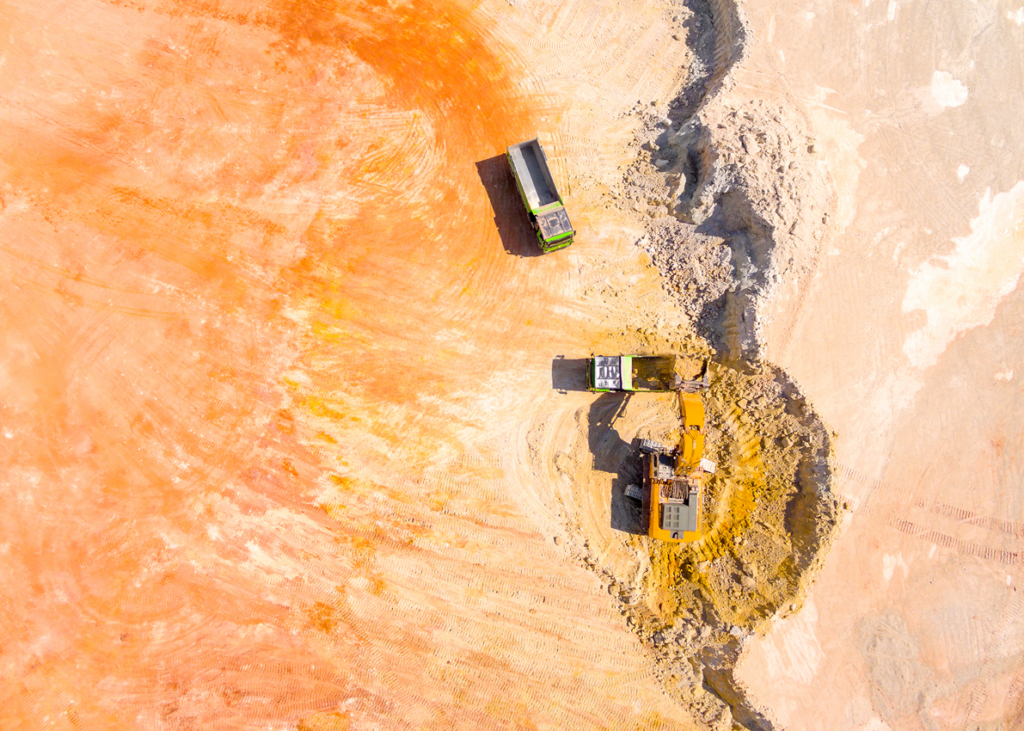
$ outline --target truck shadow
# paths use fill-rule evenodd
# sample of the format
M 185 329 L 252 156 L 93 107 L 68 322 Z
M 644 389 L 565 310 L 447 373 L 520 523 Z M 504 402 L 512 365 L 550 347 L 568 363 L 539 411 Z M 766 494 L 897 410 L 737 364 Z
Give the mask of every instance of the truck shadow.
M 641 484 L 641 474 L 638 448 L 634 440 L 629 442 L 622 439 L 614 427 L 614 421 L 624 408 L 629 395 L 621 393 L 603 393 L 595 400 L 588 411 L 588 445 L 592 455 L 594 470 L 613 474 L 610 495 L 610 526 L 613 530 L 634 534 L 644 534 L 640 502 L 625 496 L 626 487 L 631 484 Z
M 529 222 L 527 213 L 515 183 L 507 158 L 503 154 L 475 163 L 479 177 L 488 196 L 493 214 L 495 224 L 505 250 L 508 254 L 525 257 L 539 256 L 541 252 L 536 236 Z
M 578 358 L 570 359 L 559 356 L 552 360 L 551 370 L 552 382 L 552 388 L 562 392 L 587 390 L 587 359 Z

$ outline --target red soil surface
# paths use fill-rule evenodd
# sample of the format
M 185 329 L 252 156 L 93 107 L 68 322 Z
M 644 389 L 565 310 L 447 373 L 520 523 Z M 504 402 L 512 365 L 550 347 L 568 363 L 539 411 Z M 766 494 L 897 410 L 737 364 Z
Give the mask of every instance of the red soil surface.
M 598 581 L 584 570 L 563 564 L 508 497 L 478 487 L 499 470 L 485 455 L 428 480 L 425 466 L 464 450 L 463 437 L 503 414 L 473 397 L 492 376 L 512 372 L 538 342 L 549 351 L 582 337 L 549 316 L 558 303 L 547 284 L 566 275 L 565 258 L 525 259 L 531 237 L 499 156 L 507 145 L 533 136 L 538 109 L 516 91 L 514 66 L 456 4 L 183 2 L 107 3 L 78 0 L 56 6 L 17 1 L 1 8 L 7 44 L 0 74 L 0 258 L 0 385 L 3 450 L 0 457 L 0 725 L 4 728 L 280 728 L 323 710 L 337 727 L 476 728 L 592 727 L 632 717 L 634 700 L 649 684 L 634 641 L 608 610 L 592 607 Z

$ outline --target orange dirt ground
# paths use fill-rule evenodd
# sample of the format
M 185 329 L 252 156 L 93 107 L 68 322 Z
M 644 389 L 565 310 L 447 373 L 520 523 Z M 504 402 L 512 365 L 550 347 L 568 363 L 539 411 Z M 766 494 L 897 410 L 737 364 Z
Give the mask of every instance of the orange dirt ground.
M 1017 0 L 960 3 L 683 0 L 0 0 L 0 541 L 0 729 L 532 730 L 893 731 L 1018 728 L 1024 723 L 1024 386 L 1024 126 L 1024 11 Z M 714 356 L 707 448 L 719 466 L 706 494 L 713 523 L 704 543 L 669 547 L 634 533 L 640 507 L 625 497 L 638 436 L 671 442 L 677 423 L 671 394 L 626 398 L 585 391 L 583 358 L 592 353 L 697 352 Z M 540 257 L 503 155 L 506 145 L 539 136 L 579 237 L 571 248 Z
M 601 594 L 601 583 L 542 536 L 504 484 L 499 456 L 470 441 L 508 413 L 518 370 L 528 367 L 535 390 L 554 353 L 583 350 L 592 335 L 553 284 L 568 277 L 569 257 L 528 257 L 532 239 L 500 156 L 507 145 L 533 136 L 556 102 L 524 98 L 514 63 L 458 4 L 293 2 L 73 2 L 47 7 L 17 1 L 0 7 L 6 38 L 0 78 L 0 246 L 4 275 L 0 317 L 3 466 L 0 488 L 0 728 L 555 728 L 656 727 L 675 710 L 654 681 L 639 644 Z

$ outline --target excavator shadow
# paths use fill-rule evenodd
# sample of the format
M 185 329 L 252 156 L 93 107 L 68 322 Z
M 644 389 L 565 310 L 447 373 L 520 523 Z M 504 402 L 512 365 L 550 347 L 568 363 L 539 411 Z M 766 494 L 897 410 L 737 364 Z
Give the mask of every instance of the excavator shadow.
M 613 530 L 634 534 L 644 534 L 640 502 L 625 495 L 626 489 L 629 484 L 640 484 L 641 474 L 638 445 L 633 441 L 624 441 L 614 427 L 615 420 L 623 412 L 630 394 L 618 393 L 603 393 L 593 402 L 588 413 L 588 443 L 593 459 L 594 471 L 612 474 L 610 494 L 610 526 Z
M 475 163 L 479 177 L 488 196 L 493 213 L 496 227 L 504 249 L 509 254 L 525 257 L 537 256 L 542 253 L 536 236 L 529 222 L 528 215 L 515 183 L 506 155 L 498 155 Z

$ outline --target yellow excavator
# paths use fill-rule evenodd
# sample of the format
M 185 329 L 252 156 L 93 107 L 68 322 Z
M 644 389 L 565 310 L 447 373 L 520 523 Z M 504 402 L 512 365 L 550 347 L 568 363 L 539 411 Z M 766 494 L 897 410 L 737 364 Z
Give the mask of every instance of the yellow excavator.
M 643 522 L 650 536 L 669 542 L 694 542 L 702 536 L 702 504 L 706 475 L 714 472 L 715 464 L 704 458 L 705 434 L 705 412 L 703 399 L 699 393 L 677 390 L 677 394 L 681 415 L 681 432 L 678 445 L 670 450 L 651 440 L 641 440 L 640 447 L 642 453 L 643 485 L 627 487 L 627 495 L 634 498 L 639 491 L 643 506 Z

